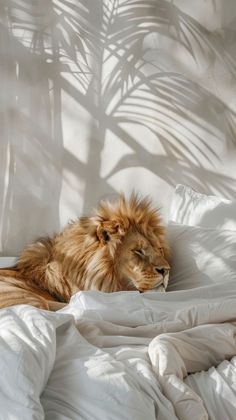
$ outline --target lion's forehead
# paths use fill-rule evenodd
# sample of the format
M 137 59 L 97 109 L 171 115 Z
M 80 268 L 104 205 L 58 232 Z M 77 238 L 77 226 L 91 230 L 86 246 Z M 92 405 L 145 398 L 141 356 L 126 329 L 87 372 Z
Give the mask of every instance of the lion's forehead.
M 126 240 L 127 244 L 130 248 L 141 248 L 148 253 L 149 252 L 158 252 L 158 251 L 161 247 L 161 243 L 159 239 L 150 237 L 148 238 L 143 235 L 143 234 L 134 232 L 127 236 Z

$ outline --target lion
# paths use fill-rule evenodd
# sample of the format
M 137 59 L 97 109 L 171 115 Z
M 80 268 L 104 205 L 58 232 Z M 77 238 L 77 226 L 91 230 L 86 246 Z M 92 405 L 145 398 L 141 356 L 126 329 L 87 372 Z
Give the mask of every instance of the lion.
M 133 291 L 145 292 L 154 290 L 165 291 L 168 285 L 170 266 L 170 251 L 158 210 L 152 207 L 151 202 L 147 197 L 142 198 L 133 193 L 128 200 L 122 193 L 116 202 L 101 201 L 93 214 L 89 216 L 84 216 L 75 221 L 69 223 L 62 232 L 50 238 L 42 238 L 38 240 L 23 251 L 14 267 L 0 270 L 0 308 L 17 304 L 29 304 L 42 309 L 51 310 L 56 310 L 68 303 L 72 295 L 79 291 L 96 290 L 104 292 Z

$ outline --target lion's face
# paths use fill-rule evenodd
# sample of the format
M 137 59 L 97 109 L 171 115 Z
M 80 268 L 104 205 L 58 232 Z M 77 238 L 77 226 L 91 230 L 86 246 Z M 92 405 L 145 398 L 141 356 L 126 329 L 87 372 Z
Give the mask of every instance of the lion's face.
M 164 291 L 168 285 L 170 265 L 165 258 L 164 252 L 161 241 L 159 241 L 156 237 L 154 242 L 148 239 L 143 235 L 138 232 L 129 232 L 123 240 L 118 253 L 117 261 L 121 275 L 121 276 L 131 289 L 136 289 L 142 292 L 149 290 L 155 290 Z

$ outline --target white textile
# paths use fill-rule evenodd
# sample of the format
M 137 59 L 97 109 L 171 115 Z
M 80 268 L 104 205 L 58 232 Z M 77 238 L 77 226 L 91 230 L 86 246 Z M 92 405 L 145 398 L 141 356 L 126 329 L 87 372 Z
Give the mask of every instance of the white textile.
M 76 293 L 67 307 L 56 313 L 38 310 L 25 305 L 1 310 L 0 369 L 2 373 L 0 381 L 0 420 L 25 420 L 32 419 L 63 420 L 69 419 L 104 420 L 136 419 L 141 420 L 197 419 L 231 420 L 235 419 L 236 405 L 235 387 L 236 369 L 235 357 L 236 353 L 235 333 L 236 307 L 236 286 L 235 281 L 203 288 L 165 293 L 154 293 L 122 292 L 109 294 L 93 291 Z

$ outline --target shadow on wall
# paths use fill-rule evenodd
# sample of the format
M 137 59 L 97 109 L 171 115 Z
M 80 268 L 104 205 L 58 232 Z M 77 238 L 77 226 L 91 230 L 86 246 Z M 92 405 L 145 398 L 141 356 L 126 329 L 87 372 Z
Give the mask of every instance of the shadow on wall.
M 37 235 L 58 231 L 63 218 L 60 213 L 64 202 L 67 219 L 73 216 L 72 206 L 76 207 L 77 214 L 93 206 L 101 196 L 113 194 L 125 186 L 122 175 L 126 176 L 127 190 L 134 185 L 129 184 L 129 169 L 136 168 L 154 176 L 171 187 L 178 182 L 193 185 L 202 191 L 217 193 L 230 197 L 236 192 L 236 181 L 222 166 L 223 155 L 235 149 L 236 114 L 222 99 L 211 70 L 217 67 L 235 84 L 236 64 L 233 52 L 236 40 L 232 22 L 219 33 L 210 31 L 171 2 L 163 0 L 100 0 L 95 2 L 91 0 L 40 0 L 33 2 L 29 0 L 2 0 L 0 7 L 1 24 L 0 28 L 1 74 L 2 88 L 0 99 L 1 138 L 0 173 L 0 228 L 2 253 L 16 252 Z M 211 4 L 214 12 L 217 3 L 209 0 L 205 4 Z M 146 185 L 147 192 L 151 193 L 151 187 Z M 140 181 L 137 176 L 135 180 L 137 187 Z

